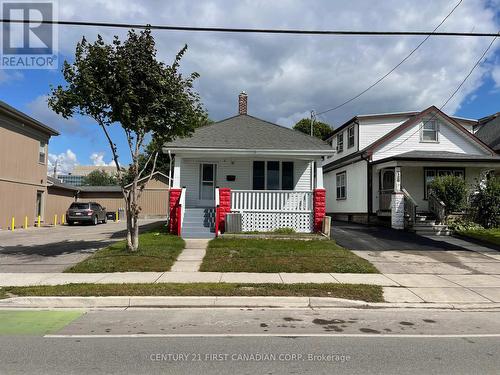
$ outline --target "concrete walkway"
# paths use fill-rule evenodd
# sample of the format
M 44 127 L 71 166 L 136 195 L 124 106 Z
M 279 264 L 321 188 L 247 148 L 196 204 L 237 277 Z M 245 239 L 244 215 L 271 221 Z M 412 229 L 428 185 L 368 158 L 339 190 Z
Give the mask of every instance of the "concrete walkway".
M 62 273 L 0 273 L 0 286 L 59 285 L 73 283 L 95 283 L 99 284 L 116 283 L 192 283 L 196 282 L 229 283 L 274 283 L 281 284 L 304 283 L 343 283 L 377 285 L 384 287 L 384 297 L 387 302 L 402 303 L 421 303 L 425 302 L 442 303 L 500 303 L 500 275 L 451 275 L 441 274 L 437 275 L 407 274 L 362 274 L 340 273 L 233 273 L 172 271 L 168 272 L 88 273 L 84 274 Z
M 206 249 L 210 240 L 211 239 L 185 239 L 186 246 L 182 252 L 178 257 L 176 261 L 171 268 L 171 272 L 194 272 L 198 271 L 206 252 Z

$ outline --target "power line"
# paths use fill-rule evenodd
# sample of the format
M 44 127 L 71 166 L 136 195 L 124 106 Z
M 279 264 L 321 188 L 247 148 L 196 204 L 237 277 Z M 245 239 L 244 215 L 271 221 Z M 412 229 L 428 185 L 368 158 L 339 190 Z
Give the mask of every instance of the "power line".
M 495 36 L 491 41 L 481 56 L 458 86 L 451 95 L 439 108 L 440 111 L 447 105 L 465 83 L 471 75 L 475 69 L 479 66 L 481 62 L 493 45 L 496 40 L 498 36 Z M 416 131 L 411 134 L 406 138 L 399 143 L 383 151 L 385 152 L 389 151 L 399 146 L 411 138 L 412 136 L 421 131 L 422 128 L 436 117 L 438 113 L 434 113 L 429 119 L 421 124 Z
M 355 100 L 370 90 L 374 87 L 381 82 L 391 74 L 414 54 L 430 37 L 432 35 L 436 35 L 437 30 L 452 14 L 458 7 L 462 2 L 462 0 L 460 0 L 446 16 L 434 29 L 434 30 L 423 39 L 406 57 L 397 64 L 390 70 L 365 89 L 356 95 L 336 106 L 327 110 L 322 111 L 316 114 L 321 115 L 338 109 L 346 105 Z
M 103 22 L 81 21 L 47 20 L 37 20 L 36 23 L 56 25 L 75 26 L 84 26 L 114 28 L 144 29 L 177 31 L 194 32 L 235 33 L 285 34 L 306 35 L 331 35 L 348 36 L 352 35 L 357 36 L 422 36 L 430 35 L 448 37 L 489 37 L 498 36 L 498 33 L 484 32 L 479 33 L 469 32 L 444 32 L 414 31 L 364 31 L 342 30 L 316 30 L 292 29 L 245 28 L 211 27 L 178 26 L 168 25 L 134 24 L 130 23 L 113 23 Z M 34 22 L 28 19 L 13 19 L 1 18 L 0 23 L 17 23 L 28 24 Z

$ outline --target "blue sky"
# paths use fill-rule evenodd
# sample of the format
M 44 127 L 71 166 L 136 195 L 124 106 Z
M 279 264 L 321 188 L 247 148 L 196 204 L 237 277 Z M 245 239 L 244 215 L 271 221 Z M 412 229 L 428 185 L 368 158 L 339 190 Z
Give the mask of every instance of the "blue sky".
M 181 64 L 185 72 L 198 71 L 201 76 L 196 85 L 211 119 L 217 120 L 234 115 L 237 109 L 237 94 L 244 89 L 249 95 L 249 113 L 289 127 L 313 109 L 319 111 L 330 108 L 361 91 L 405 57 L 422 38 L 365 38 L 215 34 L 200 34 L 176 32 L 155 32 L 159 58 L 168 63 L 185 42 L 189 45 L 188 53 Z M 59 3 L 59 19 L 187 25 L 319 29 L 396 30 L 432 30 L 458 1 L 432 1 L 390 0 L 375 4 L 370 0 L 338 1 L 317 0 L 313 1 L 285 0 L 279 2 L 212 0 L 194 3 L 189 1 L 168 2 L 151 0 L 139 3 L 131 0 L 120 1 L 75 0 Z M 413 110 L 420 110 L 432 104 L 439 106 L 448 98 L 482 53 L 491 39 L 442 38 L 432 37 L 411 58 L 386 80 L 354 102 L 320 119 L 336 126 L 356 114 Z M 63 83 L 60 70 L 0 70 L 0 99 L 59 130 L 61 135 L 50 140 L 49 150 L 52 160 L 59 155 L 61 167 L 69 171 L 74 164 L 102 164 L 111 162 L 111 153 L 100 129 L 88 119 L 80 118 L 65 121 L 50 111 L 45 102 L 51 86 Z M 445 109 L 447 113 L 469 118 L 478 118 L 500 111 L 500 40 L 496 41 L 484 62 Z M 439 30 L 447 31 L 497 32 L 500 28 L 500 0 L 468 0 L 463 2 Z M 126 30 L 86 28 L 61 26 L 59 30 L 59 60 L 72 59 L 76 42 L 84 35 L 92 41 L 99 32 L 109 41 L 115 33 L 123 37 Z M 117 126 L 110 130 L 118 145 L 123 164 L 130 160 L 121 129 Z

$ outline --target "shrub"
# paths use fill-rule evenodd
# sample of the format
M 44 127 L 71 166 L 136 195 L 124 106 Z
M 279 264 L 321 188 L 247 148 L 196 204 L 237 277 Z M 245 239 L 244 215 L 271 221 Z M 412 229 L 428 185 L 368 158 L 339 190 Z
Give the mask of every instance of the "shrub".
M 494 228 L 500 226 L 500 180 L 497 176 L 488 180 L 479 182 L 474 193 L 471 198 L 471 205 L 473 216 L 478 224 L 479 223 L 486 228 Z
M 450 175 L 448 176 L 443 176 L 435 178 L 432 182 L 430 186 L 437 198 L 444 202 L 446 206 L 446 213 L 456 212 L 464 209 L 466 205 L 467 191 L 466 185 L 464 179 L 460 177 Z

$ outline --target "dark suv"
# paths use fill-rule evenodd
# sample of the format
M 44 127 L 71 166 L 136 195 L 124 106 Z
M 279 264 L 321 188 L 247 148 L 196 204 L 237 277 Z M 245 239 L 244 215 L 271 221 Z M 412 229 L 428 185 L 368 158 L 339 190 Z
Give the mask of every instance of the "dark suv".
M 100 222 L 105 223 L 107 222 L 106 209 L 99 204 L 95 202 L 76 202 L 72 203 L 66 213 L 66 221 L 68 225 L 72 225 L 76 222 L 83 223 L 90 223 L 96 225 Z

